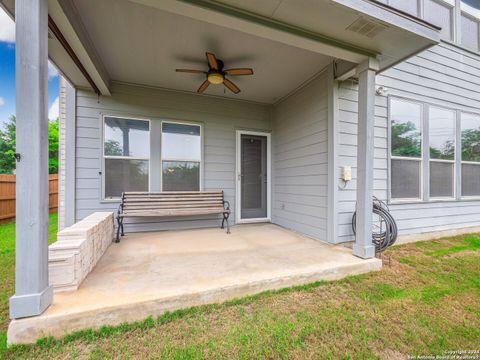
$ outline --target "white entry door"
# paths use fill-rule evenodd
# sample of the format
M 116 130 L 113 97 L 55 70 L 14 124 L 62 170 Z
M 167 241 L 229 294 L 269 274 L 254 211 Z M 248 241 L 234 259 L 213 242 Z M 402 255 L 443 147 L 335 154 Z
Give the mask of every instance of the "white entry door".
M 237 181 L 236 188 L 236 221 L 239 223 L 252 222 L 261 222 L 270 221 L 271 213 L 271 145 L 269 133 L 238 130 L 236 138 L 236 151 L 237 155 L 236 168 L 236 177 Z

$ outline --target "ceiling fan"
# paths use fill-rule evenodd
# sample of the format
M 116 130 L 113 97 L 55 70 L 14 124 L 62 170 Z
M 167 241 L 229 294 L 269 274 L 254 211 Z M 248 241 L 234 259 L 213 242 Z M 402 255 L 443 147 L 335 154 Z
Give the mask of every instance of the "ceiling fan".
M 226 76 L 253 75 L 253 69 L 249 68 L 240 68 L 228 69 L 224 70 L 224 64 L 222 60 L 216 58 L 214 54 L 207 52 L 206 56 L 209 69 L 208 71 L 197 70 L 191 69 L 176 69 L 176 72 L 192 73 L 197 74 L 206 74 L 206 79 L 200 86 L 197 91 L 199 93 L 203 93 L 207 89 L 210 84 L 222 84 L 231 91 L 236 94 L 237 94 L 241 91 L 233 82 L 226 78 Z

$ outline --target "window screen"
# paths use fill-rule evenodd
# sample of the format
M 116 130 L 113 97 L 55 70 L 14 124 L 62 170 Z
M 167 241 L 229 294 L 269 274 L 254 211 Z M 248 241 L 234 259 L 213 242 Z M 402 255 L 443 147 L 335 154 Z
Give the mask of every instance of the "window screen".
M 392 157 L 391 164 L 391 194 L 392 198 L 401 199 L 419 199 L 421 195 L 421 161 L 410 160 L 394 159 Z
M 149 166 L 150 144 L 150 133 L 149 122 L 145 120 L 141 120 L 115 117 L 104 117 L 104 147 L 103 151 L 104 155 L 104 198 L 108 199 L 120 197 L 122 192 L 131 191 L 148 191 L 149 187 Z
M 200 191 L 200 186 L 199 182 L 200 174 L 199 162 L 185 162 L 163 161 L 162 168 L 163 187 L 163 191 Z
M 130 191 L 148 191 L 148 160 L 132 160 L 108 158 L 105 161 L 105 198 L 112 198 L 119 197 L 123 192 Z
M 474 164 L 462 163 L 462 196 L 480 196 L 480 164 Z
M 430 196 L 435 198 L 444 197 L 454 197 L 454 163 L 446 162 L 430 161 Z
M 163 122 L 162 126 L 162 187 L 163 191 L 200 191 L 200 186 L 201 145 L 201 127 L 197 125 Z

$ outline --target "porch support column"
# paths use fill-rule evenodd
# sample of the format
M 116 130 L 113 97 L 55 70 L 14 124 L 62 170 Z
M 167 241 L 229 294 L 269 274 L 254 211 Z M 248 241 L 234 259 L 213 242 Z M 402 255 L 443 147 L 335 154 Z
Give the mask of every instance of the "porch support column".
M 48 130 L 47 103 L 48 9 L 47 0 L 16 0 L 16 133 L 16 150 L 20 155 L 16 170 L 16 282 L 15 295 L 10 298 L 10 318 L 19 318 L 40 315 L 52 302 L 53 292 L 48 280 Z
M 378 70 L 378 63 L 375 59 L 371 58 L 357 67 L 357 73 L 359 81 L 358 110 L 357 178 L 356 231 L 356 237 L 353 249 L 354 255 L 363 258 L 370 258 L 375 256 L 375 249 L 372 242 L 372 219 L 373 175 L 374 149 L 374 119 L 375 97 L 375 77 Z

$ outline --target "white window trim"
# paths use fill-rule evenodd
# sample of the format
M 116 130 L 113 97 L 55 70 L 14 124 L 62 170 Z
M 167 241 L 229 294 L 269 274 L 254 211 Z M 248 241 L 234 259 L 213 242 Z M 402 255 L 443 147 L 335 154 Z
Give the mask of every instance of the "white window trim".
M 150 191 L 151 185 L 151 170 L 152 166 L 150 158 L 151 158 L 151 146 L 150 146 L 149 151 L 149 158 L 141 157 L 117 156 L 105 155 L 105 118 L 113 118 L 133 120 L 140 121 L 147 121 L 149 128 L 149 143 L 151 144 L 151 120 L 147 118 L 136 117 L 127 115 L 123 115 L 101 114 L 101 163 L 102 161 L 101 168 L 101 202 L 104 203 L 112 202 L 117 203 L 120 199 L 120 197 L 116 197 L 108 198 L 105 197 L 105 189 L 106 183 L 105 178 L 106 174 L 105 167 L 105 159 L 117 159 L 140 160 L 148 161 L 148 191 Z
M 204 145 L 203 124 L 198 122 L 190 121 L 170 120 L 166 119 L 161 121 L 160 130 L 160 160 L 160 187 L 163 192 L 163 161 L 193 162 L 200 162 L 199 177 L 199 191 L 204 191 L 204 180 L 203 182 L 204 174 Z M 163 158 L 163 150 L 162 152 L 163 143 L 162 139 L 163 135 L 163 123 L 197 126 L 200 128 L 200 161 L 188 159 L 177 159 Z
M 421 102 L 398 96 L 388 96 L 387 104 L 388 104 L 387 114 L 388 126 L 388 203 L 394 204 L 399 203 L 409 203 L 424 202 L 424 172 L 423 168 L 424 160 L 424 104 Z M 392 155 L 391 140 L 391 106 L 392 100 L 397 100 L 412 103 L 420 106 L 420 121 L 421 143 L 421 157 L 414 157 L 396 156 Z M 394 198 L 392 195 L 392 160 L 407 160 L 420 162 L 420 177 L 419 181 L 420 189 L 420 193 L 419 197 L 411 198 Z
M 461 164 L 472 164 L 480 166 L 480 162 L 470 161 L 462 161 L 461 156 L 462 145 L 461 138 L 461 122 L 463 114 L 467 114 L 480 117 L 480 113 L 470 111 L 455 109 L 426 101 L 419 101 L 399 95 L 388 95 L 387 104 L 387 108 L 388 134 L 387 132 L 388 143 L 387 156 L 388 170 L 387 174 L 388 178 L 388 182 L 387 200 L 389 204 L 409 204 L 424 203 L 447 202 L 476 201 L 480 201 L 480 195 L 468 196 L 463 196 L 462 192 L 459 188 L 458 180 L 462 181 L 461 172 L 462 171 Z M 426 110 L 422 111 L 422 120 L 428 114 L 428 107 L 435 107 L 455 112 L 458 114 L 455 118 L 456 124 L 455 149 L 455 160 L 435 159 L 430 159 L 429 154 L 429 143 L 424 146 L 424 136 L 429 136 L 424 134 L 424 119 L 422 122 L 422 149 L 428 148 L 428 161 L 442 161 L 454 163 L 454 197 L 430 197 L 427 199 L 423 196 L 425 179 L 423 172 L 424 166 L 421 166 L 421 188 L 422 198 L 392 198 L 391 191 L 391 159 L 410 160 L 425 161 L 425 151 L 422 151 L 422 159 L 418 158 L 391 156 L 391 100 L 394 99 L 415 103 L 423 106 Z

